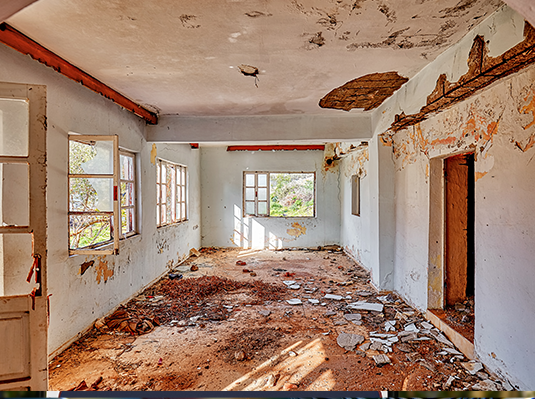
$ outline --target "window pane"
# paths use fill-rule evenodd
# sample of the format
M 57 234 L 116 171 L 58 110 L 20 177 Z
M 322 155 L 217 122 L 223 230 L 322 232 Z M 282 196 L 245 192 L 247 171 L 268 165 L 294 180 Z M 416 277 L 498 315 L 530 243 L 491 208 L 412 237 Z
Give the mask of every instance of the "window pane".
M 254 215 L 255 211 L 255 206 L 254 202 L 246 202 L 245 205 L 245 213 L 249 215 Z
M 113 211 L 113 180 L 110 178 L 70 178 L 70 211 Z
M 9 226 L 27 226 L 29 223 L 29 212 L 30 208 L 29 195 L 29 166 L 26 164 L 0 164 L 0 202 L 1 206 L 0 219 L 0 225 Z M 2 253 L 1 234 L 0 237 L 0 271 L 2 268 Z
M 132 180 L 134 179 L 133 172 L 133 157 L 122 154 L 120 156 L 120 178 L 124 180 Z
M 267 202 L 258 202 L 258 214 L 261 215 L 266 215 L 267 213 Z
M 129 233 L 134 231 L 134 210 L 130 208 L 128 209 L 122 209 L 121 211 L 122 233 L 125 234 Z
M 261 187 L 267 187 L 267 174 L 258 174 L 258 186 Z
M 294 217 L 299 216 L 303 217 L 314 216 L 314 174 L 310 173 L 270 173 L 270 216 L 289 217 Z
M 134 204 L 134 183 L 121 183 L 121 206 L 133 206 Z
M 258 200 L 265 201 L 267 201 L 267 188 L 258 188 Z
M 181 205 L 181 218 L 184 219 L 186 218 L 186 205 L 187 204 L 183 203 Z
M 75 141 L 71 138 L 69 143 L 70 147 L 69 154 L 69 173 L 74 174 L 113 174 L 113 141 L 103 141 L 83 142 Z
M 111 226 L 112 215 L 106 215 L 102 216 L 98 215 L 69 215 L 70 241 L 70 249 L 75 249 L 84 247 L 109 241 L 112 239 Z
M 29 121 L 29 105 L 26 100 L 14 99 L 0 99 L 0 155 L 13 156 L 28 156 Z
M 246 197 L 245 199 L 249 201 L 254 201 L 255 197 L 255 188 L 246 188 Z
M 253 186 L 255 185 L 255 181 L 254 174 L 246 174 L 245 176 L 246 182 L 246 186 Z

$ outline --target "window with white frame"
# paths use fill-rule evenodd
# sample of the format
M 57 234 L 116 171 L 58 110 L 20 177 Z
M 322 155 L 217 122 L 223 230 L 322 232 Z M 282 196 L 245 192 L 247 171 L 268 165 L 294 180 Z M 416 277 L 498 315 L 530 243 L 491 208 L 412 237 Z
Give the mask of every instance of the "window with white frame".
M 115 226 L 119 226 L 119 203 L 118 199 L 119 169 L 118 136 L 97 136 L 69 135 L 69 213 L 69 254 L 109 254 L 118 253 L 118 246 L 119 234 L 115 234 Z M 113 249 L 103 248 L 96 250 L 96 247 L 113 242 Z
M 121 199 L 120 203 L 121 221 L 121 237 L 128 237 L 134 235 L 137 231 L 136 186 L 136 170 L 135 153 L 129 152 L 125 150 L 120 150 L 120 187 Z
M 69 250 L 71 254 L 105 254 L 118 253 L 118 240 L 136 234 L 136 217 L 137 213 L 136 194 L 136 186 L 135 153 L 124 150 L 119 150 L 117 136 L 93 136 L 69 135 Z M 114 243 L 113 249 L 99 247 Z M 120 230 L 116 232 L 115 226 L 121 226 Z
M 159 159 L 157 162 L 157 225 L 158 227 L 181 222 L 187 220 L 187 167 Z
M 286 217 L 315 217 L 315 172 L 244 172 L 243 189 L 243 212 L 245 216 Z

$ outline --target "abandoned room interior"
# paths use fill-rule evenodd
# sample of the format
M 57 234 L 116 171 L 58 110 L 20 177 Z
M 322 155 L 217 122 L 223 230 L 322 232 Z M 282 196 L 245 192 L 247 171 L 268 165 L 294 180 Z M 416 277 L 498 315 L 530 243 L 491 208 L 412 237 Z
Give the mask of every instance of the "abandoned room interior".
M 0 6 L 0 305 L 0 389 L 73 390 L 81 381 L 95 389 L 300 390 L 529 390 L 535 387 L 534 301 L 535 217 L 535 10 L 531 0 L 183 0 L 4 0 Z M 192 292 L 203 295 L 201 313 L 194 311 Z

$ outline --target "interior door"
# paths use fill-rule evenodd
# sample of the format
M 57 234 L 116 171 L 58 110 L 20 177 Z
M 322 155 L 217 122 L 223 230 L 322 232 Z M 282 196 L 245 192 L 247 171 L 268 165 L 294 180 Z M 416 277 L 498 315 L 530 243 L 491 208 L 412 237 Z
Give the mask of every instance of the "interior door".
M 47 390 L 47 342 L 48 318 L 46 267 L 47 259 L 46 236 L 46 90 L 45 86 L 5 83 L 0 82 L 0 362 L 0 390 Z

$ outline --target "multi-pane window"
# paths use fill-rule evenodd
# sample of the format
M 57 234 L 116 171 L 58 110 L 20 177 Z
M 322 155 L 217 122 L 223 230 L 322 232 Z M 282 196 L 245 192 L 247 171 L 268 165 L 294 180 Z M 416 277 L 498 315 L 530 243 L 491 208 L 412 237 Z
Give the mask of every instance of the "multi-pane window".
M 123 237 L 127 237 L 136 233 L 136 206 L 135 155 L 136 154 L 122 150 L 120 152 L 120 185 L 121 199 L 120 203 L 121 213 L 121 233 Z
M 243 199 L 243 203 L 244 215 L 255 216 L 286 217 L 315 217 L 315 173 L 295 172 L 244 172 Z
M 117 136 L 93 136 L 71 135 L 69 140 L 69 250 L 71 254 L 92 253 L 107 254 L 118 253 L 118 243 L 119 235 L 115 233 L 115 226 L 119 225 L 119 204 L 118 197 L 119 169 L 118 140 Z M 91 250 L 98 246 L 110 242 L 114 244 L 113 249 Z
M 169 162 L 160 159 L 157 163 L 157 226 L 163 226 L 187 220 L 187 167 Z
M 118 141 L 117 136 L 93 136 L 69 135 L 69 249 L 71 254 L 99 254 L 118 253 L 118 238 L 126 238 L 136 233 L 136 185 L 135 154 L 130 152 L 118 149 Z M 103 248 L 96 248 L 113 242 L 113 249 Z M 122 229 L 116 231 L 118 224 Z

